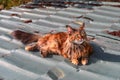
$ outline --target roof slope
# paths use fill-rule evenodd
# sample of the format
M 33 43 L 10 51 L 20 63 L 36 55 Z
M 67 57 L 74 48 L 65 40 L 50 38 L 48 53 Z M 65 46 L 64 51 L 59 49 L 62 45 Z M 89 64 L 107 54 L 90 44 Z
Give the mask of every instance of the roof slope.
M 110 80 L 119 80 L 120 78 L 120 38 L 115 36 L 110 35 L 104 32 L 107 30 L 112 31 L 116 30 L 120 30 L 120 8 L 116 7 L 106 6 L 101 6 L 81 5 L 77 5 L 76 7 L 60 8 L 49 7 L 45 8 L 38 8 L 30 9 L 18 7 L 13 7 L 12 9 L 8 10 L 4 10 L 0 11 L 0 80 L 58 80 Z M 95 40 L 91 42 L 91 44 L 94 48 L 94 52 L 90 59 L 90 61 L 88 65 L 84 66 L 78 66 L 73 65 L 68 61 L 63 58 L 64 57 L 54 55 L 53 57 L 49 58 L 44 58 L 40 57 L 39 52 L 28 52 L 24 50 L 24 45 L 20 42 L 14 39 L 10 36 L 10 33 L 14 30 L 19 29 L 30 32 L 38 31 L 42 33 L 50 32 L 52 30 L 61 31 L 65 31 L 65 25 L 68 24 L 72 25 L 74 27 L 78 27 L 80 26 L 71 22 L 76 20 L 81 21 L 84 21 L 86 24 L 86 30 L 88 35 L 96 38 L 95 39 Z M 90 18 L 94 20 L 95 21 L 91 21 L 87 19 L 83 18 L 74 18 L 80 16 L 83 15 Z M 25 23 L 25 21 L 30 21 L 30 23 Z M 12 16 L 10 15 L 14 15 L 17 14 L 16 16 Z

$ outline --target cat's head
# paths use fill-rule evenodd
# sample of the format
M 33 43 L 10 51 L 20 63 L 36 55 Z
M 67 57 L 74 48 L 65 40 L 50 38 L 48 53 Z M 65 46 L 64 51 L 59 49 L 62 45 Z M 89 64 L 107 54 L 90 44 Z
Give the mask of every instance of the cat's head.
M 70 40 L 68 41 L 75 43 L 80 44 L 84 41 L 87 40 L 87 36 L 85 31 L 84 28 L 85 24 L 84 24 L 77 29 L 73 28 L 69 25 L 66 25 L 68 35 L 69 35 L 68 39 Z

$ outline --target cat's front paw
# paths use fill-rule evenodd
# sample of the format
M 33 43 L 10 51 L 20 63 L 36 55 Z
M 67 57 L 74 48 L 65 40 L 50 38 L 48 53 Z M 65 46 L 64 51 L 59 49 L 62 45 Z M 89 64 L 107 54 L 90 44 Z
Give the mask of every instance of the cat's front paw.
M 76 59 L 72 59 L 71 61 L 74 65 L 78 65 L 79 63 L 80 62 Z
M 86 65 L 88 63 L 88 59 L 86 58 L 85 58 L 81 60 L 81 64 L 84 65 Z

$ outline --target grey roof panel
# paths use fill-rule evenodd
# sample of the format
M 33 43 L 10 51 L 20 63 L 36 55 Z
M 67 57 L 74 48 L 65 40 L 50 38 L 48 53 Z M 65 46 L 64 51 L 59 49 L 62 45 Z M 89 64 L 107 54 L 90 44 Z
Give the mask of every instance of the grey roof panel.
M 0 19 L 8 19 L 12 17 L 9 16 L 0 14 Z
M 44 25 L 43 26 L 51 27 L 55 28 L 60 26 L 57 24 L 54 23 L 56 22 L 53 22 L 41 19 L 38 21 L 37 21 L 33 23 L 40 25 L 40 26 Z
M 100 9 L 101 9 L 114 12 L 120 12 L 119 8 L 108 6 L 101 6 Z
M 11 53 L 11 55 L 4 57 L 4 60 L 8 62 L 21 68 L 29 71 L 40 75 L 40 74 L 44 74 L 47 73 L 48 70 L 55 65 L 53 61 L 52 63 L 54 64 L 48 64 L 52 62 L 51 61 L 47 61 L 46 59 L 35 56 L 25 51 L 21 50 L 12 50 Z
M 93 13 L 90 13 L 86 14 L 86 16 L 91 18 L 96 21 L 108 23 L 106 22 L 110 23 L 113 22 L 116 23 L 114 22 L 119 22 L 120 18 L 119 20 L 119 17 L 106 16 L 98 14 Z
M 0 39 L 0 44 L 2 49 L 3 48 L 10 50 L 13 49 L 20 48 L 20 46 L 14 44 L 8 41 L 7 41 Z
M 98 65 L 91 64 L 91 65 L 87 67 L 84 67 L 82 68 L 88 71 L 100 74 L 104 76 L 105 75 L 110 78 L 110 77 L 113 78 L 119 78 L 119 74 L 120 70 L 119 72 L 120 69 L 119 68 L 120 64 L 117 64 L 107 62 L 100 61 L 100 62 L 95 63 Z M 114 64 L 114 67 L 111 68 L 111 66 L 113 66 L 113 64 Z M 113 69 L 116 68 L 115 70 Z M 101 68 L 102 68 L 102 69 L 101 70 Z
M 83 13 L 78 12 L 78 13 L 74 11 L 70 11 L 70 12 L 66 10 L 64 11 L 60 11 L 56 14 L 58 15 L 71 18 L 77 17 L 82 15 Z
M 105 10 L 102 10 L 98 8 L 98 9 L 94 11 L 94 13 L 103 15 L 108 16 L 115 17 L 119 17 L 119 13 L 114 12 L 107 10 L 109 11 Z
M 28 71 L 22 69 L 18 67 L 16 67 L 16 66 L 6 62 L 7 61 L 5 61 L 1 59 L 0 60 L 0 65 L 1 63 L 0 68 L 0 73 L 3 79 L 9 80 L 13 80 L 17 79 L 22 80 L 34 80 L 40 77 L 39 76 L 39 75 L 32 73 Z M 2 72 L 2 73 L 1 74 L 1 72 Z M 11 76 L 12 76 L 12 77 L 11 78 Z
M 105 37 L 105 33 L 104 36 L 102 36 L 100 35 L 99 37 L 99 33 L 97 37 L 96 38 L 98 39 L 98 43 L 97 41 L 95 41 L 106 49 L 112 49 L 110 50 L 120 51 L 119 44 L 120 46 L 120 41 L 118 37 L 118 41 L 117 38 L 112 37 L 111 39 L 108 35 L 108 38 L 106 35 Z M 100 39 L 101 41 L 101 43 L 99 43 L 99 41 Z M 112 45 L 113 44 L 115 45 Z M 111 46 L 108 46 L 109 45 Z
M 26 18 L 35 19 L 46 18 L 48 16 L 44 15 L 36 14 L 25 12 L 20 16 Z
M 2 10 L 0 13 L 1 14 L 10 16 L 12 14 L 16 14 L 21 15 L 21 13 L 19 12 L 8 10 Z
M 35 9 L 34 8 L 33 13 L 36 12 L 34 13 L 38 13 L 42 14 L 40 13 L 49 15 L 54 14 L 58 12 L 58 10 L 56 10 L 52 9 L 54 10 L 45 9 L 47 10 L 43 9 Z
M 71 7 L 68 7 L 66 10 L 66 11 L 71 12 L 81 13 L 85 13 L 92 12 L 92 10 L 87 9 L 83 9 Z
M 61 63 L 56 66 L 58 67 L 63 71 L 65 76 L 62 80 L 74 80 L 72 79 L 79 80 L 84 80 L 82 79 L 86 80 L 93 79 L 91 80 L 96 80 L 96 79 L 100 80 L 104 79 L 107 80 L 111 79 L 109 80 L 115 80 L 112 78 L 106 77 L 106 76 L 95 73 L 86 69 L 84 69 L 85 67 L 84 65 L 84 68 L 81 68 L 81 66 L 79 72 L 77 72 L 75 68 L 70 66 L 70 65 L 67 64 L 63 62 L 61 62 Z M 70 75 L 65 75 L 68 74 Z M 63 66 L 64 66 L 64 67 L 63 68 Z

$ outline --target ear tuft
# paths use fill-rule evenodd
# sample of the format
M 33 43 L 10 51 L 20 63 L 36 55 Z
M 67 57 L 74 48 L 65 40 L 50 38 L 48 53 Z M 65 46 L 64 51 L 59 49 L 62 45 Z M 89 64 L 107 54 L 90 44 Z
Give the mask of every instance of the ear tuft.
M 85 23 L 82 23 L 81 27 L 80 25 L 80 30 L 83 30 L 85 26 Z

